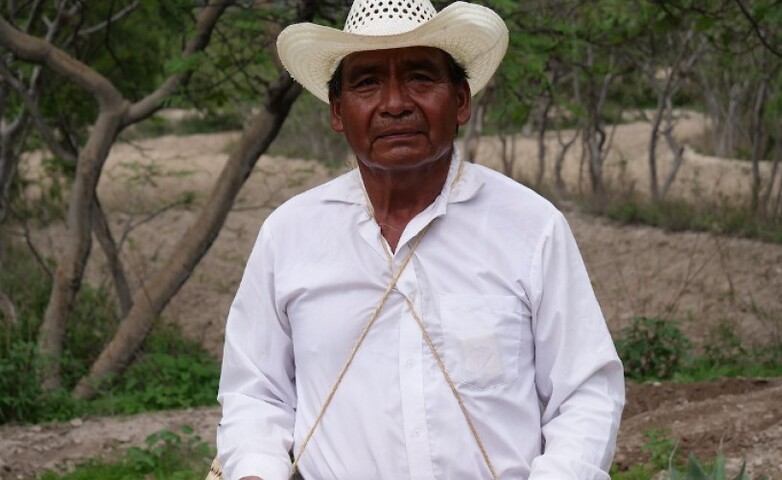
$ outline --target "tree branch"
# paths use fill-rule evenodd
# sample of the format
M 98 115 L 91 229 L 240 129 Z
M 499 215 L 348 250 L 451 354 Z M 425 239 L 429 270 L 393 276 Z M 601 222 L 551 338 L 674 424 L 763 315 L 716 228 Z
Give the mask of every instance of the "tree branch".
M 755 33 L 767 50 L 778 57 L 782 57 L 782 52 L 770 44 L 758 23 L 748 10 L 741 0 L 735 0 L 735 2 L 738 6 L 743 14 L 750 24 Z
M 0 292 L 0 312 L 3 312 L 8 320 L 8 323 L 13 326 L 18 325 L 18 317 L 15 306 L 8 296 L 7 296 L 2 292 Z
M 77 31 L 76 34 L 81 37 L 86 37 L 105 28 L 112 23 L 114 23 L 130 13 L 137 8 L 139 4 L 139 0 L 135 0 L 132 3 L 110 17 L 110 18 L 90 27 L 84 28 Z
M 44 65 L 50 68 L 95 96 L 103 109 L 117 108 L 123 101 L 123 97 L 110 81 L 80 61 L 74 58 L 48 42 L 22 32 L 15 28 L 0 14 L 0 44 L 10 50 L 23 60 Z
M 132 296 L 123 265 L 119 256 L 117 245 L 113 237 L 100 202 L 96 194 L 93 201 L 92 212 L 92 229 L 107 258 L 119 304 L 120 310 L 120 318 L 124 318 L 132 306 Z
M 51 151 L 56 155 L 72 164 L 76 164 L 77 160 L 77 152 L 66 150 L 56 139 L 54 133 L 46 123 L 38 107 L 36 99 L 29 95 L 25 88 L 4 65 L 0 62 L 0 74 L 6 82 L 14 88 L 22 99 L 26 107 L 42 137 Z
M 162 107 L 162 101 L 175 92 L 180 86 L 188 81 L 193 73 L 193 69 L 188 71 L 174 74 L 167 78 L 159 88 L 139 101 L 131 105 L 125 120 L 125 124 L 132 124 L 150 116 Z M 234 0 L 211 0 L 201 11 L 196 22 L 194 37 L 189 40 L 182 52 L 181 57 L 186 58 L 204 49 L 208 44 L 212 33 L 222 13 L 232 4 Z

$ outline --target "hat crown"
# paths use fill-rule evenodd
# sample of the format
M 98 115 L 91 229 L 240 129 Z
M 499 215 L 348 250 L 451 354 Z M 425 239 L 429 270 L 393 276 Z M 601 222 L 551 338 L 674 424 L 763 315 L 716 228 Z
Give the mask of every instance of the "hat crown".
M 353 4 L 346 20 L 344 32 L 362 35 L 395 35 L 413 30 L 433 18 L 437 12 L 429 0 L 356 0 Z

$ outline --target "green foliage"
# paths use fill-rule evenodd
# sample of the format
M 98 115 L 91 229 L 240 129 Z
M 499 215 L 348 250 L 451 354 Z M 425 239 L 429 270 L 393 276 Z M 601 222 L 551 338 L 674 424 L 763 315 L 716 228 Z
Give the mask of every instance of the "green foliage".
M 610 475 L 611 480 L 648 480 L 654 477 L 658 471 L 653 470 L 648 464 L 637 464 L 624 471 L 621 471 L 615 466 L 611 468 Z
M 667 468 L 670 464 L 674 463 L 674 453 L 676 445 L 675 440 L 671 438 L 671 432 L 665 429 L 651 429 L 644 432 L 643 435 L 647 442 L 642 448 L 643 451 L 648 453 L 650 457 L 648 465 L 657 471 Z
M 205 111 L 186 116 L 180 120 L 169 120 L 159 116 L 153 116 L 140 123 L 135 125 L 122 135 L 123 140 L 132 140 L 142 138 L 152 138 L 167 135 L 188 135 L 241 130 L 244 126 L 245 118 L 238 110 L 230 108 L 225 109 Z
M 39 480 L 135 480 L 143 478 L 153 480 L 187 480 L 203 477 L 208 470 L 215 451 L 206 443 L 188 426 L 182 426 L 179 434 L 165 429 L 148 436 L 144 447 L 130 447 L 118 462 L 111 463 L 105 460 L 93 459 L 77 467 L 74 472 L 60 475 L 50 471 L 43 474 Z
M 743 351 L 743 354 L 734 356 L 721 353 L 715 359 L 713 351 L 720 349 L 712 343 L 705 343 L 704 348 L 704 354 L 696 357 L 674 375 L 673 380 L 677 382 L 687 383 L 699 381 L 709 381 L 724 377 L 775 377 L 782 376 L 782 344 L 776 343 L 748 348 L 739 342 L 735 351 Z
M 699 462 L 694 454 L 690 455 L 684 470 L 680 471 L 674 464 L 670 465 L 668 473 L 670 480 L 749 480 L 749 477 L 744 474 L 745 468 L 745 462 L 743 462 L 738 473 L 734 476 L 728 476 L 726 469 L 724 454 L 718 452 L 712 469 L 708 472 Z
M 144 347 L 144 351 L 126 371 L 106 388 L 95 402 L 94 408 L 100 411 L 113 414 L 132 414 L 144 411 L 170 409 L 216 404 L 216 397 L 219 375 L 219 366 L 203 349 L 198 343 L 184 339 L 177 329 L 169 326 L 159 325 L 154 335 L 150 336 Z
M 617 350 L 624 364 L 625 375 L 630 378 L 638 380 L 651 379 L 669 379 L 682 366 L 692 345 L 674 322 L 657 317 L 637 317 L 632 320 L 631 325 L 622 329 L 620 337 L 616 342 Z
M 592 208 L 595 213 L 604 215 L 610 219 L 621 223 L 649 225 L 672 231 L 711 231 L 719 233 L 759 239 L 765 241 L 782 244 L 782 226 L 777 219 L 760 217 L 752 214 L 748 207 L 710 204 L 704 201 L 697 205 L 681 200 L 664 200 L 655 202 L 632 196 L 624 196 L 615 198 L 607 199 L 605 203 L 598 205 L 587 204 L 587 208 Z
M 18 319 L 13 325 L 0 312 L 0 424 L 12 422 L 33 423 L 51 420 L 62 420 L 89 414 L 137 413 L 141 411 L 214 405 L 220 368 L 198 342 L 185 339 L 177 329 L 159 322 L 141 348 L 135 361 L 124 374 L 100 386 L 98 398 L 91 402 L 76 402 L 67 393 L 84 374 L 116 330 L 116 308 L 111 297 L 105 289 L 83 285 L 78 295 L 71 323 L 66 335 L 63 354 L 59 360 L 62 368 L 64 389 L 47 393 L 40 389 L 38 376 L 36 335 L 48 301 L 52 281 L 28 252 L 20 247 L 7 244 L 0 256 L 4 261 L 0 270 L 0 289 L 15 306 Z
M 666 470 L 673 459 L 673 455 L 675 447 L 675 441 L 671 438 L 669 430 L 664 429 L 651 429 L 642 433 L 647 442 L 642 446 L 642 450 L 650 455 L 647 462 L 635 465 L 625 471 L 620 472 L 615 466 L 610 473 L 613 480 L 647 480 L 654 477 L 661 471 Z

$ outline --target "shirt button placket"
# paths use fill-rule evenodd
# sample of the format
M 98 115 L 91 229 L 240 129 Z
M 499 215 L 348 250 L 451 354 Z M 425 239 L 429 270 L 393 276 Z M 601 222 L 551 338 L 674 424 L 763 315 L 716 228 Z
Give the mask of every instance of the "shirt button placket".
M 427 428 L 425 404 L 423 385 L 423 339 L 415 319 L 405 304 L 400 317 L 399 370 L 402 411 L 410 478 L 414 480 L 434 480 Z M 416 281 L 411 264 L 399 279 L 398 287 L 401 294 L 406 296 L 415 305 L 415 295 Z

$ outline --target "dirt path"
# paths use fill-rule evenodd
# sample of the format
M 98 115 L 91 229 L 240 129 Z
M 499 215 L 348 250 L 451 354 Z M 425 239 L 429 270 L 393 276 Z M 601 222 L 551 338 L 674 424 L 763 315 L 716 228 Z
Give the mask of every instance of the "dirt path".
M 712 341 L 717 330 L 731 331 L 747 345 L 780 340 L 782 329 L 782 246 L 748 240 L 723 237 L 707 233 L 667 233 L 654 228 L 619 226 L 572 211 L 566 213 L 577 238 L 611 331 L 616 335 L 635 316 L 661 316 L 678 322 L 687 335 L 698 344 Z M 142 283 L 166 257 L 197 213 L 238 133 L 152 139 L 117 146 L 112 152 L 98 191 L 104 207 L 109 212 L 115 236 L 125 236 L 123 259 L 133 287 Z M 689 385 L 629 385 L 628 405 L 620 436 L 616 462 L 624 467 L 646 459 L 644 431 L 657 428 L 669 428 L 682 449 L 693 449 L 704 459 L 711 459 L 721 443 L 734 465 L 745 456 L 753 474 L 782 480 L 782 379 L 764 381 L 748 379 Z M 215 244 L 164 313 L 164 318 L 181 326 L 186 335 L 201 341 L 214 356 L 220 358 L 225 316 L 257 231 L 268 212 L 289 196 L 317 184 L 336 174 L 313 162 L 263 157 L 250 177 Z M 189 411 L 146 414 L 128 418 L 90 418 L 63 424 L 28 427 L 0 427 L 0 480 L 23 478 L 46 468 L 66 466 L 96 454 L 111 455 L 161 429 L 186 424 L 194 426 L 202 437 L 211 440 L 218 413 L 214 408 Z M 731 201 L 746 195 L 747 163 L 704 157 L 688 149 L 679 180 L 672 191 L 675 195 Z M 615 136 L 617 153 L 606 167 L 611 183 L 639 190 L 643 184 L 648 125 L 632 124 L 620 126 Z M 530 179 L 535 167 L 535 142 L 521 139 L 518 143 L 516 174 Z M 54 252 L 62 237 L 62 226 L 36 232 L 35 241 L 45 252 Z M 100 254 L 92 256 L 86 277 L 93 283 L 107 282 L 109 276 Z M 496 141 L 488 138 L 481 144 L 481 162 L 498 166 Z M 701 121 L 696 116 L 678 130 L 680 138 L 696 135 Z M 566 162 L 566 178 L 575 183 L 578 177 L 576 157 Z

